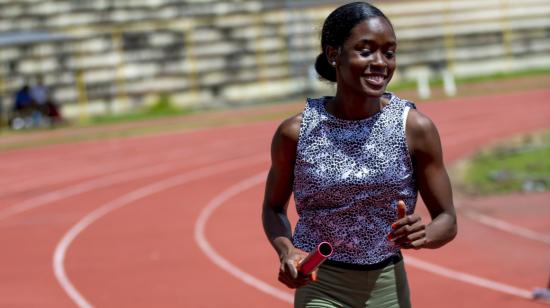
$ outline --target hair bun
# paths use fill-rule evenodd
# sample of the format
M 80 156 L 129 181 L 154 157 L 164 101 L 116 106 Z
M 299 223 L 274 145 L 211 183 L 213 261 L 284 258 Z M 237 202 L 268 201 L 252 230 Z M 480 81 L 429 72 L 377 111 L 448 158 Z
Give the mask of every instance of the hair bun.
M 324 53 L 321 53 L 321 54 L 317 56 L 315 63 L 315 69 L 321 78 L 325 79 L 332 82 L 336 82 L 337 81 L 336 76 L 336 71 L 334 67 L 329 63 Z

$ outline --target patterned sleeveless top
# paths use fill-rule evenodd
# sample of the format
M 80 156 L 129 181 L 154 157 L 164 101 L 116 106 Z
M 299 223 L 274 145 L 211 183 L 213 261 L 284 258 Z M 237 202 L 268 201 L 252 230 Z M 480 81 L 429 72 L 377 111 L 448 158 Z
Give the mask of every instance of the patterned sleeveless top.
M 405 128 L 406 119 L 410 108 L 416 108 L 413 103 L 401 99 L 390 93 L 385 93 L 391 96 L 390 101 L 381 111 L 369 118 L 360 120 L 347 120 L 339 119 L 327 112 L 325 106 L 330 97 L 308 99 L 302 117 L 294 173 L 294 197 L 299 217 L 292 240 L 295 246 L 307 252 L 313 250 L 322 240 L 333 244 L 334 252 L 330 259 L 336 261 L 361 265 L 378 263 L 399 253 L 399 248 L 386 238 L 391 230 L 391 224 L 397 220 L 397 200 L 403 200 L 407 206 L 407 214 L 413 214 L 417 198 L 417 190 L 413 173 L 413 168 L 406 141 Z

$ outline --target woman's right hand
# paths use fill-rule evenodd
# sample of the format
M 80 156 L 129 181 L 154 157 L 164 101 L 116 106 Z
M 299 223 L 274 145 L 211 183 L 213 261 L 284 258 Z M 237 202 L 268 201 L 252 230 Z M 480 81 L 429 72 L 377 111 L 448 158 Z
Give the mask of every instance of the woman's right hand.
M 281 264 L 280 266 L 278 280 L 290 288 L 293 289 L 301 287 L 313 281 L 316 281 L 317 272 L 315 271 L 308 275 L 303 275 L 298 271 L 300 263 L 306 258 L 308 254 L 302 250 L 297 248 L 293 247 L 288 252 L 281 255 Z

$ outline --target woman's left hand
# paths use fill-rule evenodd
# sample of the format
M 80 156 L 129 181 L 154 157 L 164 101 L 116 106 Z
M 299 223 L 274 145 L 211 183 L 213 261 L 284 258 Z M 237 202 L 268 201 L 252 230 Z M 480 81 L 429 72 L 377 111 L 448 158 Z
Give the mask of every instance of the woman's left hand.
M 392 224 L 392 229 L 387 238 L 400 247 L 406 249 L 419 249 L 425 246 L 429 241 L 426 232 L 426 226 L 422 221 L 420 216 L 416 214 L 406 215 L 406 204 L 401 200 L 399 200 L 397 205 L 398 215 L 398 220 Z

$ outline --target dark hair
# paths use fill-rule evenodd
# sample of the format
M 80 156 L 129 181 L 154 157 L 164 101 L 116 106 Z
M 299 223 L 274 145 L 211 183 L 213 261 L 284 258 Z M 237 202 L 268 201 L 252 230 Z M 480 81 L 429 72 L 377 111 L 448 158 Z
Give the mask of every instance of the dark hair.
M 339 7 L 330 14 L 324 22 L 321 34 L 321 53 L 317 58 L 315 64 L 315 68 L 318 74 L 323 78 L 329 81 L 336 82 L 336 70 L 329 62 L 325 53 L 327 45 L 336 48 L 341 47 L 350 35 L 352 29 L 358 24 L 367 19 L 377 17 L 383 18 L 393 27 L 387 17 L 377 7 L 365 2 L 353 2 Z

